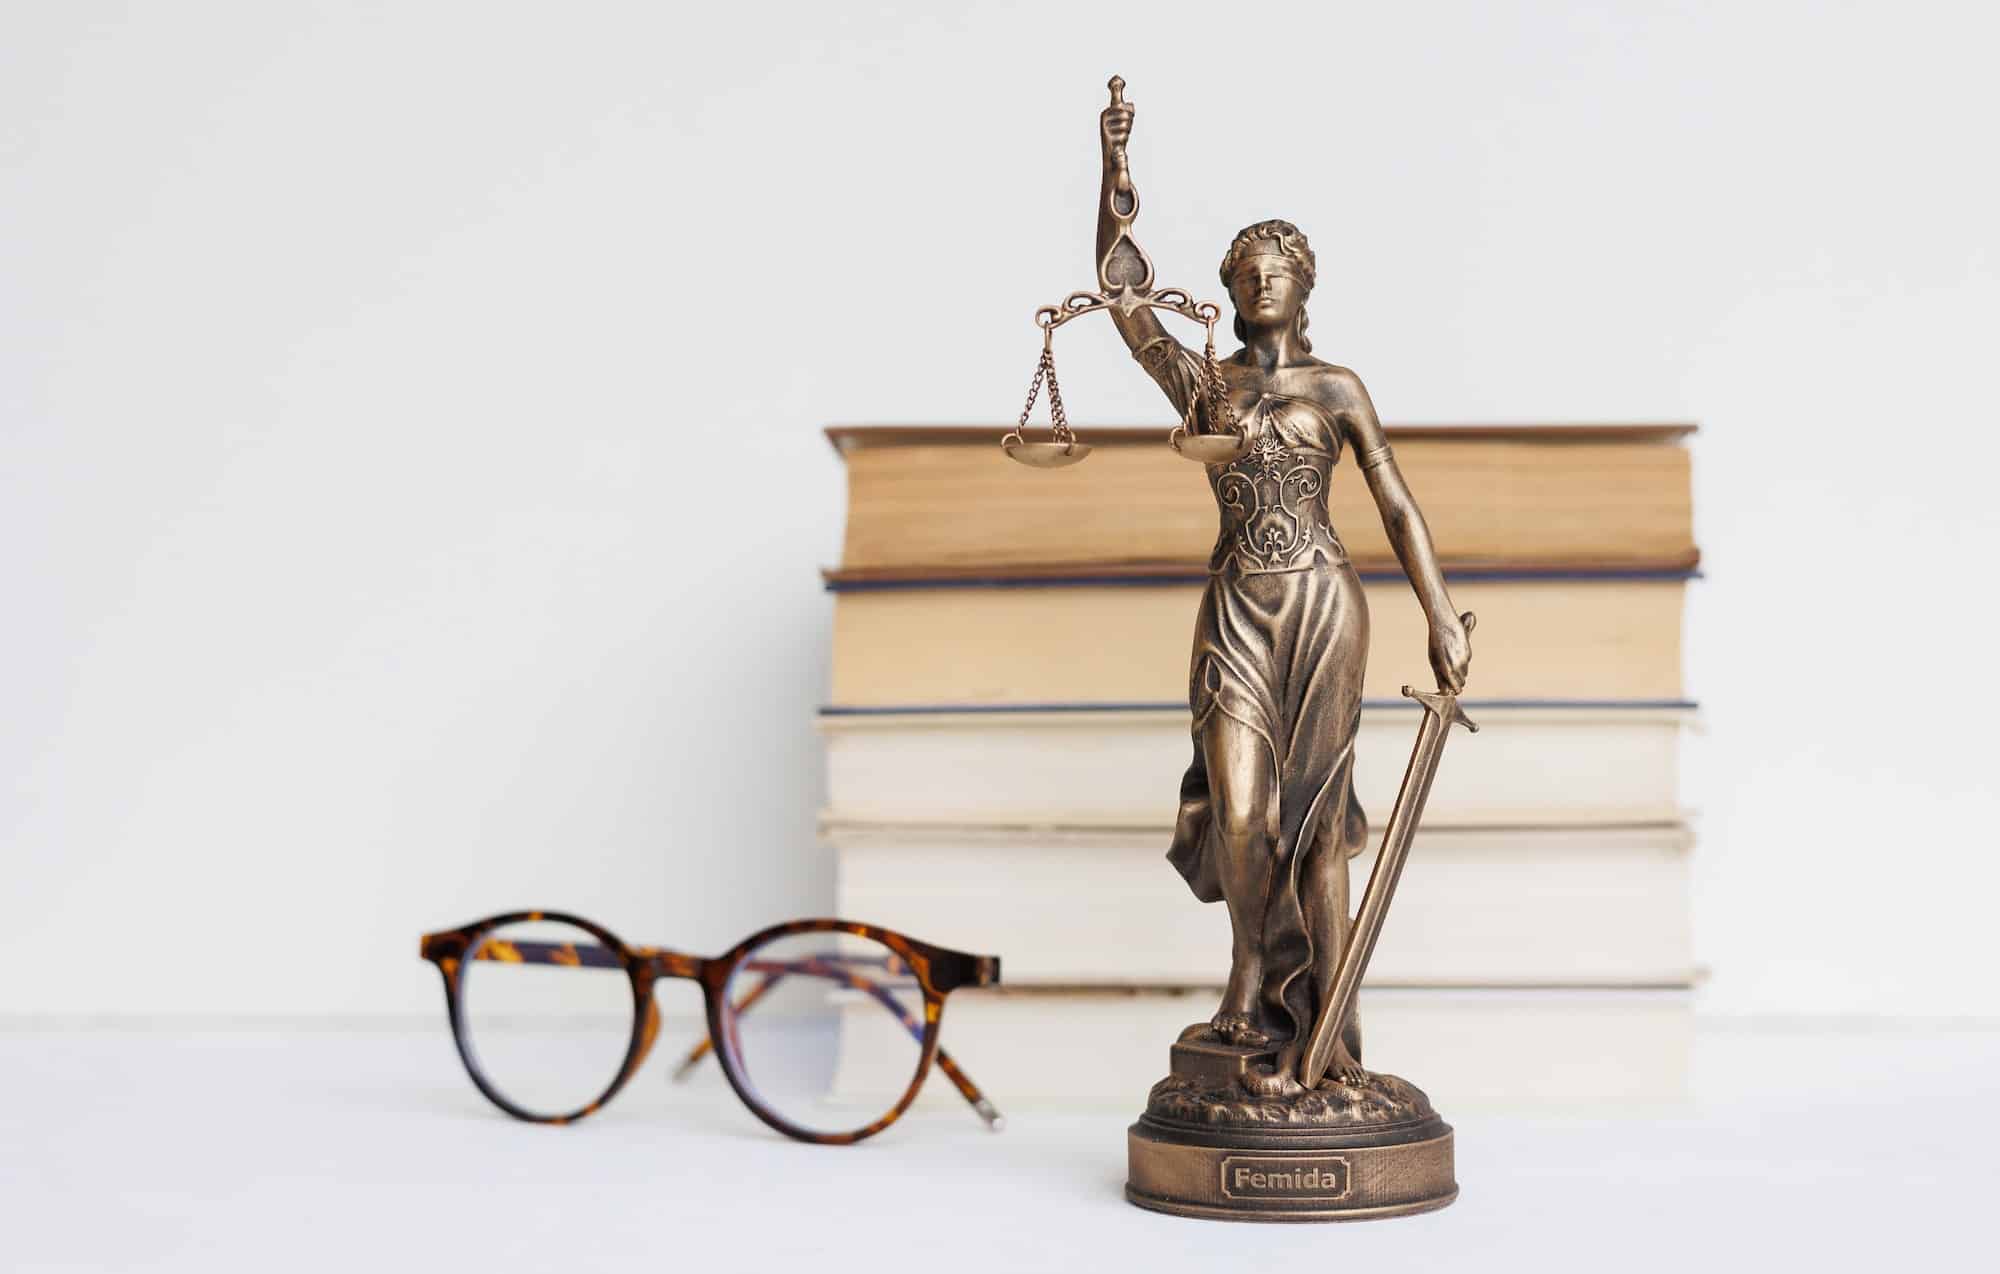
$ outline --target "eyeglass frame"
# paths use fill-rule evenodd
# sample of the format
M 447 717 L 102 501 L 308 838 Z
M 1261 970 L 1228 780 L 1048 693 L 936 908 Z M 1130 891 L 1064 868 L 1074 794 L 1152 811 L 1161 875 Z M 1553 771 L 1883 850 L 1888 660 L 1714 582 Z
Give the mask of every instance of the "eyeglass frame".
M 813 1144 L 848 1145 L 867 1139 L 895 1123 L 914 1102 L 935 1063 L 993 1132 L 1005 1124 L 996 1108 L 939 1042 L 945 995 L 958 988 L 996 986 L 1000 981 L 1000 957 L 970 954 L 928 943 L 880 926 L 832 918 L 810 918 L 778 923 L 753 933 L 719 956 L 703 957 L 656 946 L 633 946 L 596 922 L 566 912 L 535 910 L 500 914 L 420 937 L 420 957 L 439 967 L 456 1050 L 476 1088 L 499 1109 L 522 1121 L 558 1126 L 577 1122 L 607 1105 L 642 1066 L 658 1035 L 660 1018 L 653 990 L 660 979 L 690 979 L 702 986 L 708 1035 L 679 1065 L 672 1078 L 683 1079 L 708 1052 L 713 1051 L 732 1090 L 757 1119 L 788 1137 Z M 793 1123 L 765 1105 L 748 1078 L 724 1017 L 729 982 L 751 952 L 774 939 L 806 933 L 844 933 L 876 941 L 900 958 L 917 980 L 924 1002 L 920 1057 L 908 1088 L 889 1111 L 859 1129 L 836 1133 L 818 1132 Z M 462 1003 L 462 980 L 467 957 L 507 960 L 483 955 L 485 937 L 504 926 L 533 922 L 563 923 L 589 933 L 622 964 L 632 988 L 633 1031 L 619 1072 L 597 1098 L 570 1112 L 553 1116 L 530 1111 L 510 1100 L 484 1072 L 471 1045 Z M 516 942 L 519 962 L 581 965 L 587 962 L 575 944 L 537 942 L 530 960 Z M 917 1026 L 896 1002 L 848 972 L 848 983 L 894 1008 L 906 1029 Z M 729 1011 L 740 1016 L 762 992 L 756 988 Z

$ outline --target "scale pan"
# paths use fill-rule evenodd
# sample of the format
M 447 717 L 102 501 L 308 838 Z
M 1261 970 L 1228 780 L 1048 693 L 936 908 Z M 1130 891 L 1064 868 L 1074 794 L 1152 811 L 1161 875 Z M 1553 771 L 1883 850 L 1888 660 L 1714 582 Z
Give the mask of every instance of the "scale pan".
M 1248 452 L 1248 438 L 1236 433 L 1191 435 L 1180 429 L 1176 429 L 1170 439 L 1173 449 L 1184 458 L 1211 466 L 1233 463 Z
M 1003 444 L 1006 454 L 1015 461 L 1035 468 L 1058 468 L 1078 463 L 1087 457 L 1092 449 L 1090 445 L 1078 442 L 1069 443 L 1017 441 Z

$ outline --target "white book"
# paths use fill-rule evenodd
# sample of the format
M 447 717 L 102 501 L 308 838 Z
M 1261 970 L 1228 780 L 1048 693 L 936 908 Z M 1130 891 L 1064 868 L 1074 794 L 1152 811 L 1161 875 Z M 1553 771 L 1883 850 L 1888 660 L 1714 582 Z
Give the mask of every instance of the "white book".
M 966 950 L 999 955 L 1008 985 L 1202 985 L 1221 982 L 1229 967 L 1230 929 L 1224 904 L 1200 904 L 1165 857 L 1168 830 L 923 829 L 824 822 L 821 833 L 837 852 L 838 913 Z M 1689 899 L 1691 834 L 1683 824 L 1609 828 L 1420 829 L 1368 970 L 1369 986 L 1687 986 L 1695 980 Z M 1380 843 L 1350 861 L 1350 908 L 1358 905 Z
M 1690 992 L 1666 990 L 1384 990 L 1366 991 L 1359 1002 L 1365 1066 L 1399 1075 L 1425 1090 L 1445 1116 L 1482 1109 L 1673 1102 L 1686 1096 L 1693 1029 Z M 1175 992 L 1010 992 L 1002 990 L 953 992 L 941 1020 L 941 1043 L 1003 1113 L 1050 1104 L 1115 1104 L 1139 1111 L 1151 1085 L 1167 1073 L 1169 1047 L 1184 1026 L 1207 1020 L 1219 997 L 1219 987 Z M 902 1058 L 908 1045 L 870 1029 L 843 1030 L 836 1093 Z M 934 1073 L 919 1100 L 929 1105 L 961 1100 L 947 1080 Z M 848 1015 L 880 1014 L 878 1006 L 857 999 L 842 1010 Z
M 1172 817 L 1192 750 L 1185 710 L 1134 709 L 1109 711 L 821 713 L 818 724 L 825 743 L 829 816 L 840 821 L 1006 823 L 1088 826 L 1149 824 Z M 1686 707 L 1507 707 L 1467 705 L 1480 733 L 1455 732 L 1424 815 L 1428 826 L 1666 822 L 1680 817 L 1678 743 L 1695 714 Z M 1356 742 L 1356 792 L 1375 820 L 1385 819 L 1406 768 L 1421 714 L 1413 704 L 1365 707 Z

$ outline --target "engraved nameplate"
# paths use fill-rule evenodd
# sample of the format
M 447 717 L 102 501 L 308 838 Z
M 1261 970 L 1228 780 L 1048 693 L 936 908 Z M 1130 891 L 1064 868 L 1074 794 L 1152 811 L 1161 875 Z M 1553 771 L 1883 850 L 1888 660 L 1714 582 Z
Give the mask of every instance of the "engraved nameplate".
M 1351 1181 L 1349 1164 L 1345 1157 L 1336 1155 L 1233 1156 L 1224 1157 L 1221 1166 L 1221 1192 L 1225 1198 L 1251 1199 L 1338 1200 L 1347 1194 Z

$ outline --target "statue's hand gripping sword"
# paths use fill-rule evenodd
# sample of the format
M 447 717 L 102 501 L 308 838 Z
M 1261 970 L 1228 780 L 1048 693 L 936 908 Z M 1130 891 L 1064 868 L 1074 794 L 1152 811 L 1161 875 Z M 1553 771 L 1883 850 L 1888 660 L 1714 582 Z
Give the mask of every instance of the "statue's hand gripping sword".
M 1450 728 L 1459 724 L 1476 733 L 1479 728 L 1459 709 L 1458 695 L 1441 688 L 1435 693 L 1420 692 L 1406 685 L 1401 692 L 1420 703 L 1425 713 L 1406 773 L 1385 829 L 1382 847 L 1358 910 L 1330 992 L 1299 1061 L 1299 1082 L 1308 1089 L 1316 1086 L 1326 1070 L 1333 1049 L 1353 1011 L 1359 987 L 1378 938 L 1424 808 Z M 1475 617 L 1469 612 L 1459 617 L 1468 633 L 1474 628 Z

